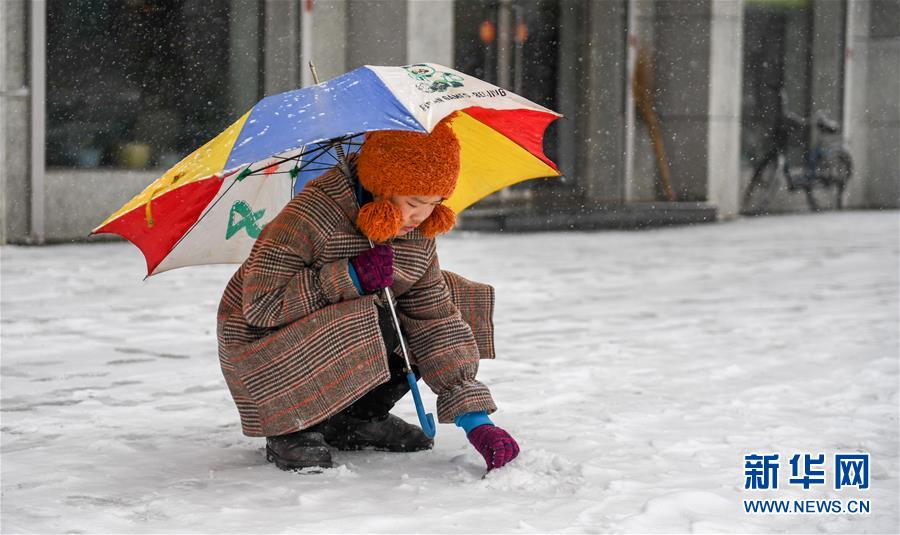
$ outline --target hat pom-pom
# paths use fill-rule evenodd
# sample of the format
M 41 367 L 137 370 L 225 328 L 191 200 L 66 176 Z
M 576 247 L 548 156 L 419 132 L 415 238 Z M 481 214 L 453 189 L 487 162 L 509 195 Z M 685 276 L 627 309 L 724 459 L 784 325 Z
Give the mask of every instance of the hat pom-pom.
M 356 224 L 362 233 L 375 242 L 384 242 L 393 237 L 399 230 L 403 222 L 403 216 L 401 211 L 389 201 L 384 199 L 370 202 L 361 207 L 356 219 Z
M 435 208 L 429 217 L 424 220 L 419 227 L 420 230 L 425 237 L 432 238 L 439 234 L 445 233 L 451 230 L 456 222 L 456 213 L 445 205 L 439 204 Z

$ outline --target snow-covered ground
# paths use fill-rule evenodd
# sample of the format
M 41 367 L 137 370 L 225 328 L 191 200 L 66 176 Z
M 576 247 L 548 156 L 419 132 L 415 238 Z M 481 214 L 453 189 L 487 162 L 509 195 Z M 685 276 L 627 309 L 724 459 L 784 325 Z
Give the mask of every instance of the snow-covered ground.
M 438 240 L 443 267 L 497 287 L 496 361 L 483 362 L 479 377 L 491 387 L 500 409 L 493 418 L 519 440 L 523 453 L 514 463 L 483 478 L 483 462 L 458 428 L 441 425 L 434 451 L 411 454 L 335 452 L 338 467 L 313 476 L 282 472 L 265 462 L 262 440 L 244 437 L 218 367 L 215 338 L 215 307 L 234 266 L 187 268 L 142 281 L 144 262 L 136 248 L 124 243 L 2 249 L 2 531 L 51 533 L 510 532 L 898 532 L 898 239 L 898 212 L 848 212 L 745 219 L 726 223 L 638 232 L 507 234 L 454 233 Z M 742 499 L 870 499 L 871 514 L 744 514 Z M 833 491 L 833 453 L 870 452 L 870 489 Z M 779 489 L 745 491 L 745 453 L 780 453 Z M 806 491 L 788 483 L 792 453 L 826 454 L 828 483 Z M 404 398 L 395 412 L 414 422 L 412 401 Z

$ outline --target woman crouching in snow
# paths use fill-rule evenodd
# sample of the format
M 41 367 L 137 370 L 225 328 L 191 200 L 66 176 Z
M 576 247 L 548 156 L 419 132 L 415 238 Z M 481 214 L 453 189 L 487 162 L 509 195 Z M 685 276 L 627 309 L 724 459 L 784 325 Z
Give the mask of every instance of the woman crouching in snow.
M 492 470 L 515 458 L 520 450 L 514 439 L 487 416 L 497 409 L 487 387 L 475 379 L 479 358 L 493 358 L 493 288 L 440 269 L 434 236 L 451 230 L 456 215 L 440 202 L 453 195 L 459 171 L 459 144 L 451 129 L 441 122 L 430 135 L 400 130 L 369 133 L 359 155 L 348 158 L 349 179 L 336 167 L 311 182 L 264 228 L 250 255 L 229 282 L 219 307 L 217 331 L 221 366 L 247 436 L 266 437 L 267 459 L 283 469 L 333 466 L 329 446 L 342 450 L 372 448 L 389 451 L 415 451 L 433 448 L 433 441 L 419 429 L 388 412 L 409 389 L 397 337 L 383 289 L 390 286 L 414 371 L 437 395 L 438 422 L 459 425 Z

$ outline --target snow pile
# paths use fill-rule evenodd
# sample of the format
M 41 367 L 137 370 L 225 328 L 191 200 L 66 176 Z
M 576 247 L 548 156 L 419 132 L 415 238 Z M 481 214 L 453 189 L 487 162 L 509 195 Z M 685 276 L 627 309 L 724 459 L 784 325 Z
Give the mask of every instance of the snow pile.
M 744 533 L 897 532 L 898 508 L 898 312 L 898 213 L 850 212 L 748 219 L 719 224 L 638 232 L 499 234 L 456 233 L 439 239 L 442 267 L 496 286 L 496 361 L 482 361 L 479 378 L 490 386 L 500 408 L 493 419 L 518 439 L 523 452 L 511 465 L 485 475 L 482 460 L 457 427 L 440 425 L 434 451 L 413 453 L 335 452 L 336 468 L 313 474 L 282 473 L 264 460 L 263 440 L 244 437 L 217 362 L 214 315 L 232 265 L 181 269 L 141 282 L 145 262 L 135 248 L 123 243 L 2 249 L 2 414 L 2 531 L 34 533 L 227 533 L 740 532 Z M 744 454 L 780 453 L 782 484 L 790 474 L 789 458 L 794 452 L 870 452 L 871 489 L 852 493 L 824 488 L 744 491 Z M 741 500 L 761 497 L 777 499 L 870 499 L 872 514 L 744 514 Z M 394 413 L 415 422 L 413 402 L 403 399 Z M 423 387 L 424 402 L 433 410 L 435 397 Z
M 518 458 L 502 470 L 494 470 L 484 475 L 481 466 L 475 474 L 470 470 L 459 470 L 456 480 L 465 484 L 475 483 L 477 488 L 503 492 L 515 492 L 533 495 L 537 498 L 544 497 L 556 497 L 576 494 L 585 483 L 580 466 L 554 453 L 539 449 L 529 450 L 527 444 L 522 444 L 523 450 Z

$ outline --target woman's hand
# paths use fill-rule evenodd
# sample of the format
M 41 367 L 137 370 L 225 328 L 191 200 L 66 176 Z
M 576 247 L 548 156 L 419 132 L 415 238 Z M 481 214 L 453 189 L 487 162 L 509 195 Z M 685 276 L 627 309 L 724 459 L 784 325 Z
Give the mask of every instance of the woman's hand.
M 393 284 L 393 251 L 391 246 L 386 244 L 378 244 L 349 260 L 355 270 L 362 289 L 365 294 L 373 293 Z

